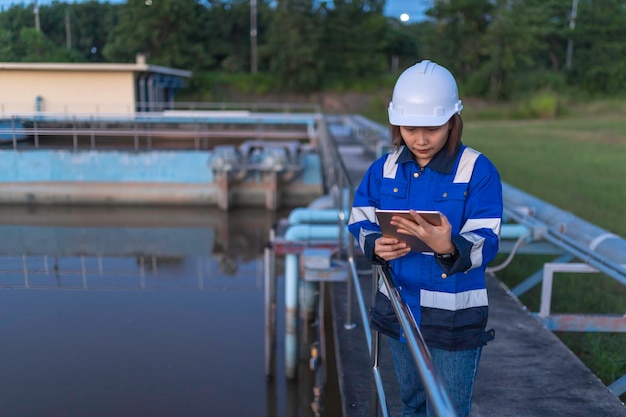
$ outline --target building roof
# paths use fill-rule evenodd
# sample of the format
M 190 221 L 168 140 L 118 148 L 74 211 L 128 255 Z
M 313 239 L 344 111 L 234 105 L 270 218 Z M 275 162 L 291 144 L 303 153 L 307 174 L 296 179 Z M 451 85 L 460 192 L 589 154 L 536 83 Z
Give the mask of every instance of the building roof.
M 191 77 L 192 72 L 178 69 L 147 64 L 138 58 L 138 62 L 132 64 L 116 63 L 52 63 L 44 62 L 20 63 L 0 62 L 0 70 L 14 70 L 37 71 L 97 71 L 120 72 L 146 72 L 187 78 Z

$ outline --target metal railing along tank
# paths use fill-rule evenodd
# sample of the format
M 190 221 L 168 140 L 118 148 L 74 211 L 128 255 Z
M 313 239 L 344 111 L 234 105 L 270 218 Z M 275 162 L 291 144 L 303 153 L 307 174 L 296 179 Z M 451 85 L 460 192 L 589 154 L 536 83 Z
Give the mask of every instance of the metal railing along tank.
M 303 103 L 243 102 L 208 102 L 154 101 L 150 102 L 139 100 L 133 104 L 126 102 L 111 102 L 106 104 L 95 102 L 76 102 L 66 103 L 60 102 L 54 103 L 46 102 L 42 103 L 32 102 L 0 102 L 0 114 L 23 113 L 37 112 L 42 113 L 63 113 L 104 114 L 113 112 L 131 115 L 140 112 L 160 112 L 164 110 L 216 111 L 237 110 L 237 111 L 246 110 L 256 112 L 287 113 L 319 113 L 320 109 L 319 103 Z
M 83 112 L 67 113 L 39 112 L 17 113 L 0 113 L 0 144 L 12 144 L 13 149 L 17 149 L 25 141 L 31 141 L 34 148 L 60 146 L 48 144 L 48 139 L 62 137 L 71 139 L 71 146 L 74 150 L 81 149 L 94 149 L 101 146 L 106 146 L 112 139 L 127 138 L 128 145 L 136 150 L 153 148 L 153 141 L 173 139 L 193 141 L 193 149 L 207 148 L 209 139 L 223 139 L 292 140 L 313 141 L 315 136 L 317 113 L 254 112 L 249 110 L 225 111 L 197 110 L 167 110 L 161 112 L 113 113 L 87 113 Z

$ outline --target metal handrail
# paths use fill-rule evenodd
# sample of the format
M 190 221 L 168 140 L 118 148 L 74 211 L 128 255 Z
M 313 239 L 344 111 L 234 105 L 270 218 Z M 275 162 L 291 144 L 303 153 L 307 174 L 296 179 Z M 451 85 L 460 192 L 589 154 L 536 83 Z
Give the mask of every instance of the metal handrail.
M 372 287 L 376 287 L 378 275 L 387 288 L 393 306 L 406 338 L 431 405 L 436 416 L 441 417 L 455 417 L 456 413 L 434 366 L 429 352 L 412 315 L 386 272 L 377 267 L 378 273 L 373 275 Z M 352 320 L 352 294 L 355 294 L 363 329 L 371 358 L 372 371 L 378 404 L 384 417 L 389 415 L 382 379 L 379 369 L 379 332 L 372 332 L 369 326 L 369 321 L 366 304 L 363 294 L 356 265 L 354 253 L 355 244 L 354 237 L 350 234 L 347 240 L 346 255 L 350 272 L 347 282 L 347 296 L 345 329 L 350 330 L 356 327 Z M 325 176 L 329 185 L 339 189 L 338 203 L 339 213 L 339 230 L 345 232 L 348 222 L 343 215 L 345 208 L 352 205 L 354 194 L 354 189 L 345 166 L 335 143 L 330 138 L 324 120 L 320 120 L 320 149 L 324 161 L 331 162 L 325 164 Z M 378 407 L 371 407 L 371 415 L 377 415 Z M 340 247 L 346 241 L 340 232 Z M 344 189 L 347 189 L 349 201 L 345 201 Z
M 436 416 L 454 417 L 457 415 L 435 367 L 425 342 L 410 310 L 403 301 L 400 294 L 391 277 L 386 267 L 377 266 L 378 275 L 387 290 L 393 307 L 410 349 L 426 394 L 429 400 L 429 405 L 433 410 Z
M 5 115 L 0 114 L 0 121 L 5 121 L 0 126 L 0 143 L 8 144 L 12 143 L 14 149 L 18 149 L 18 143 L 26 139 L 33 138 L 35 148 L 66 148 L 61 144 L 48 144 L 44 138 L 49 137 L 64 137 L 73 139 L 73 149 L 78 150 L 79 138 L 83 149 L 96 149 L 96 138 L 99 146 L 105 146 L 110 139 L 126 138 L 128 145 L 138 150 L 143 142 L 142 148 L 152 149 L 152 139 L 179 140 L 194 141 L 194 149 L 201 149 L 201 140 L 214 139 L 251 139 L 284 141 L 311 139 L 315 121 L 318 113 L 257 113 L 244 117 L 233 117 L 231 113 L 221 111 L 209 116 L 200 114 L 164 115 L 164 113 L 107 114 L 35 112 Z M 189 126 L 181 128 L 181 120 Z M 271 125 L 271 129 L 264 128 Z
M 59 113 L 68 113 L 77 108 L 82 113 L 91 113 L 95 114 L 106 113 L 103 109 L 110 108 L 118 109 L 126 106 L 126 114 L 136 114 L 136 108 L 158 111 L 169 110 L 216 111 L 234 110 L 267 111 L 277 113 L 290 113 L 309 112 L 318 113 L 322 110 L 318 103 L 290 103 L 256 102 L 166 102 L 160 101 L 156 102 L 136 101 L 133 105 L 126 102 L 113 102 L 105 104 L 93 102 L 78 102 L 49 104 L 43 108 L 42 113 L 53 111 Z M 0 117 L 15 113 L 14 109 L 22 109 L 18 112 L 33 112 L 37 110 L 34 102 L 5 102 L 0 102 Z

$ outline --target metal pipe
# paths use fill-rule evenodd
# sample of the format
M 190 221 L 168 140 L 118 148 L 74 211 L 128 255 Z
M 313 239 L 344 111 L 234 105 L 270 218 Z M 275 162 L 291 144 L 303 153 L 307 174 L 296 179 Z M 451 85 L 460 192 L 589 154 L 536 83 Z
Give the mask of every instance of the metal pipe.
M 297 368 L 298 346 L 297 340 L 298 286 L 298 255 L 294 254 L 287 254 L 285 257 L 285 358 L 286 374 L 287 378 L 292 379 L 296 377 L 297 373 Z
M 615 381 L 608 387 L 611 392 L 618 397 L 625 393 L 626 393 L 626 375 L 624 375 L 617 380 Z
M 572 214 L 511 186 L 503 182 L 503 197 L 505 206 L 513 209 L 520 208 L 516 213 L 522 222 L 528 219 L 536 219 L 553 228 L 559 235 L 570 238 L 586 249 L 584 250 L 594 252 L 617 264 L 626 264 L 626 240 L 618 236 L 592 224 Z
M 296 208 L 289 213 L 288 220 L 289 224 L 312 223 L 326 223 L 331 224 L 336 223 L 340 219 L 337 208 L 327 209 Z
M 338 226 L 321 224 L 316 225 L 302 224 L 297 224 L 289 227 L 285 233 L 284 236 L 286 240 L 294 241 L 313 240 L 323 240 L 338 239 L 339 233 Z
M 545 240 L 561 248 L 592 266 L 596 267 L 600 271 L 625 284 L 626 284 L 626 269 L 620 263 L 610 260 L 594 251 L 590 251 L 589 248 L 583 246 L 580 242 L 554 230 L 547 228 L 541 237 Z M 540 222 L 531 218 L 526 217 L 514 212 L 509 212 L 510 216 L 520 222 L 524 222 L 528 224 L 539 224 Z M 626 251 L 622 254 L 626 257 Z
M 526 237 L 530 238 L 531 234 L 531 230 L 528 226 L 521 224 L 506 224 L 502 225 L 500 233 L 500 239 L 509 239 L 511 240 Z
M 298 344 L 297 339 L 297 334 L 298 314 L 299 308 L 298 304 L 299 286 L 299 263 L 297 254 L 287 254 L 285 257 L 285 309 L 286 313 L 285 336 L 285 354 L 286 376 L 291 379 L 295 378 L 297 373 Z M 332 240 L 337 239 L 338 233 L 338 227 L 335 225 L 320 225 L 296 224 L 288 228 L 284 235 L 285 239 L 291 241 L 316 240 Z M 310 309 L 308 302 L 306 308 Z

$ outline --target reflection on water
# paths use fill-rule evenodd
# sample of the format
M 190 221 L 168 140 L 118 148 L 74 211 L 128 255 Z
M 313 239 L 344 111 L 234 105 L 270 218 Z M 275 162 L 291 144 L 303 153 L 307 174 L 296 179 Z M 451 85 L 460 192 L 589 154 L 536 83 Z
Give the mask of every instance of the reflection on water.
M 287 214 L 245 209 L 226 213 L 205 208 L 183 209 L 12 207 L 0 208 L 0 364 L 0 416 L 114 417 L 254 416 L 307 415 L 308 398 L 297 409 L 273 400 L 291 389 L 284 384 L 267 388 L 264 365 L 263 282 L 263 251 L 272 223 Z

